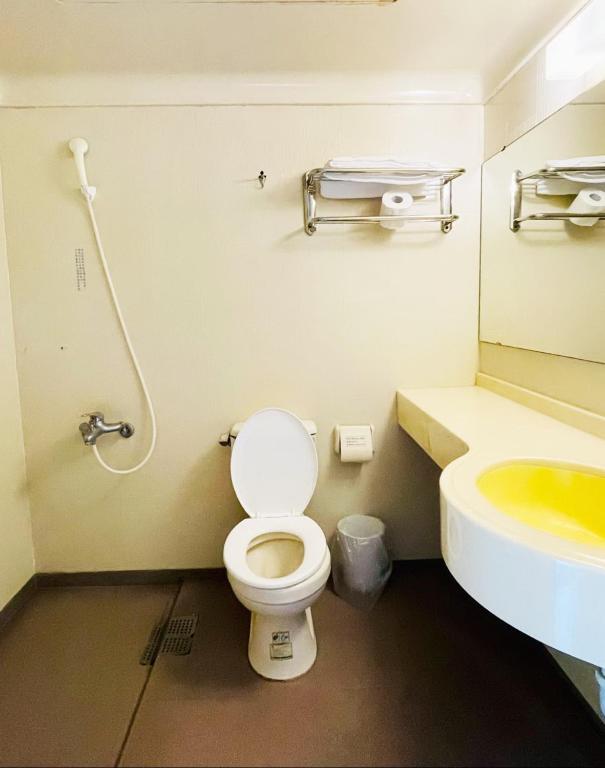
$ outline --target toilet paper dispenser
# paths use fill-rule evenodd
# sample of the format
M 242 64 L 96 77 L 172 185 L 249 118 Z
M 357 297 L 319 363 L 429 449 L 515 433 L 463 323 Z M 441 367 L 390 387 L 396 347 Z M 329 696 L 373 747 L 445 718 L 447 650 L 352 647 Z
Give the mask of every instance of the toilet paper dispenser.
M 360 425 L 337 425 L 334 429 L 334 452 L 339 455 L 340 459 L 343 463 L 364 463 L 372 460 L 375 452 L 374 443 L 374 426 L 371 424 L 364 424 Z

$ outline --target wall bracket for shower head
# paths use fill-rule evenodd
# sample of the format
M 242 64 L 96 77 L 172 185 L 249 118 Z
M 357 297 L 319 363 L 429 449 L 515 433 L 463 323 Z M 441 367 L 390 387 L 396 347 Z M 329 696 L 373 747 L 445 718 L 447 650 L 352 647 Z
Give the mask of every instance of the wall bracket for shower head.
M 88 184 L 84 157 L 88 150 L 88 143 L 84 138 L 76 137 L 70 140 L 68 145 L 74 157 L 75 162 L 80 184 L 80 189 L 85 198 L 92 203 L 96 194 L 96 188 Z

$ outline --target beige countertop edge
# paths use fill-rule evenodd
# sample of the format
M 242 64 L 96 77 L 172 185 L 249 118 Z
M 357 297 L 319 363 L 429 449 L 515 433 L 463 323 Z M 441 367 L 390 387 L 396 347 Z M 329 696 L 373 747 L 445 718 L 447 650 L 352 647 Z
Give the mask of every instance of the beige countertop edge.
M 605 439 L 596 435 L 601 431 L 605 436 L 605 418 L 548 398 L 545 404 L 540 403 L 542 396 L 512 385 L 517 392 L 508 392 L 507 383 L 499 380 L 485 381 L 493 378 L 482 375 L 477 378 L 481 385 L 433 388 L 399 389 L 397 393 L 398 423 L 442 469 L 467 452 L 481 452 L 497 458 L 516 457 L 541 457 L 600 466 L 605 466 Z M 588 421 L 592 425 L 591 433 L 584 430 Z M 535 408 L 558 414 L 556 418 Z M 534 407 L 519 403 L 520 398 Z M 561 421 L 561 413 L 567 422 Z

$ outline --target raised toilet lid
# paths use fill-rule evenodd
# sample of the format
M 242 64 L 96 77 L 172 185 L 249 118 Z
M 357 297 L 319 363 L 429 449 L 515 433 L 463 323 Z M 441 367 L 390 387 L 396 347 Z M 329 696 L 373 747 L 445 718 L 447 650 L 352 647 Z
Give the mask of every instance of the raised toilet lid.
M 269 408 L 253 414 L 243 425 L 234 443 L 231 459 L 231 474 L 233 486 L 240 503 L 250 517 L 270 517 L 302 515 L 307 507 L 315 489 L 318 475 L 318 461 L 314 442 L 301 420 L 293 414 L 283 409 Z

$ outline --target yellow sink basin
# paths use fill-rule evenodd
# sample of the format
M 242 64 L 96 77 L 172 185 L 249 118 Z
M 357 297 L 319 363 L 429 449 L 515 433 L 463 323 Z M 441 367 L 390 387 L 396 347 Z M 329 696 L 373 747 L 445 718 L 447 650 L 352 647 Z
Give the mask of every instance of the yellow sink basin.
M 502 512 L 530 526 L 576 542 L 605 545 L 605 476 L 587 471 L 565 468 L 554 465 L 544 465 L 528 463 L 512 463 L 487 470 L 477 480 L 478 488 L 487 499 Z

